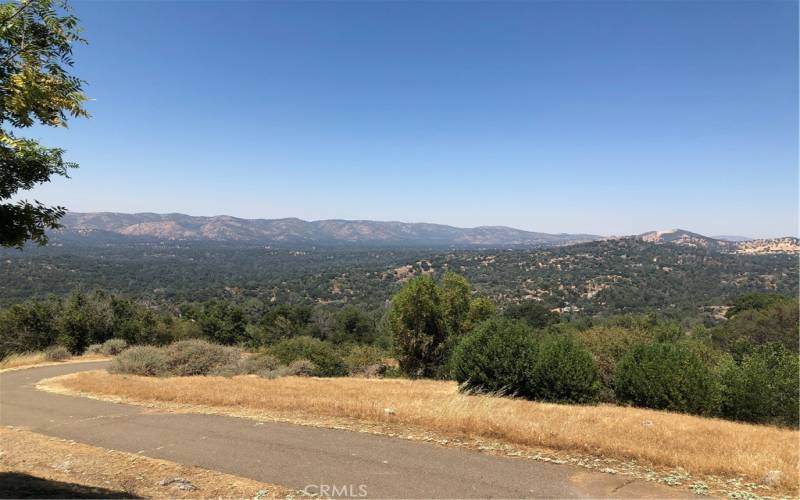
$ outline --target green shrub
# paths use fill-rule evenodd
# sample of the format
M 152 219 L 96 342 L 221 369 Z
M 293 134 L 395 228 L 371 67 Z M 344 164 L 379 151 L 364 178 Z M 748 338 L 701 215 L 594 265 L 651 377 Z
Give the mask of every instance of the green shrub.
M 100 349 L 100 353 L 107 355 L 117 355 L 129 346 L 124 339 L 113 338 L 105 341 L 102 345 Z
M 71 352 L 66 347 L 59 345 L 55 345 L 50 347 L 45 350 L 45 356 L 48 361 L 62 361 L 71 358 Z
M 718 409 L 720 401 L 720 383 L 718 377 L 691 348 L 681 343 L 659 343 L 639 344 L 631 348 L 620 361 L 616 369 L 614 389 L 617 397 L 620 401 L 643 407 L 705 415 L 715 414 Z
M 538 348 L 532 330 L 522 322 L 500 318 L 488 320 L 480 324 L 463 338 L 455 348 L 451 364 L 453 376 L 465 388 L 486 392 L 511 393 L 530 398 L 529 377 L 530 369 L 535 365 Z
M 95 343 L 97 344 L 92 344 L 87 347 L 85 351 L 85 354 L 100 354 L 103 346 L 103 344 Z
M 648 334 L 642 329 L 617 326 L 598 325 L 582 331 L 577 334 L 580 341 L 591 353 L 596 363 L 602 381 L 605 387 L 609 388 L 613 387 L 614 372 L 619 361 L 628 351 L 632 346 L 646 341 Z
M 336 376 L 343 376 L 348 374 L 347 367 L 342 359 L 329 344 L 315 338 L 304 336 L 300 336 L 280 341 L 270 348 L 269 352 L 278 358 L 282 363 L 289 364 L 296 360 L 303 359 L 311 361 L 316 367 L 315 376 L 331 377 Z
M 757 423 L 771 423 L 797 427 L 800 410 L 799 406 L 798 381 L 800 377 L 800 363 L 797 355 L 778 344 L 769 344 L 757 348 L 740 363 L 731 363 L 723 375 L 723 398 L 721 414 L 726 418 Z
M 241 360 L 239 365 L 241 373 L 250 374 L 257 374 L 278 369 L 280 366 L 280 361 L 274 356 L 266 352 L 262 352 L 250 356 Z
M 312 361 L 305 359 L 299 359 L 292 362 L 282 371 L 285 376 L 313 376 L 320 370 Z
M 507 306 L 503 312 L 503 315 L 512 319 L 523 321 L 533 328 L 544 328 L 559 321 L 559 315 L 543 305 L 533 300 L 526 300 L 524 302 Z
M 170 374 L 180 376 L 208 375 L 239 364 L 241 354 L 240 350 L 236 348 L 214 344 L 198 339 L 191 339 L 176 342 L 166 347 L 167 367 Z
M 359 345 L 355 344 L 347 347 L 344 351 L 343 360 L 348 369 L 351 374 L 359 373 L 363 373 L 367 368 L 382 364 L 386 354 L 383 350 L 373 346 L 367 345 Z
M 760 302 L 754 298 L 759 295 L 745 296 L 745 303 L 751 302 L 748 307 L 739 302 L 739 309 L 726 321 L 711 330 L 712 339 L 717 346 L 726 351 L 732 353 L 737 360 L 741 360 L 759 346 L 771 343 L 779 343 L 788 350 L 798 353 L 798 324 L 800 320 L 800 304 L 796 298 L 789 298 L 777 296 L 763 296 Z
M 386 366 L 382 373 L 380 374 L 382 378 L 393 379 L 406 378 L 407 376 L 405 372 L 398 366 Z
M 164 349 L 146 345 L 141 346 L 135 346 L 125 350 L 115 357 L 109 369 L 111 373 L 120 373 L 147 376 L 159 376 L 167 374 L 167 357 Z
M 571 335 L 554 335 L 543 340 L 540 344 L 538 351 L 537 358 L 528 382 L 529 391 L 534 399 L 552 401 L 578 403 L 585 403 L 597 401 L 601 388 L 600 378 L 596 364 L 590 352 L 584 347 Z

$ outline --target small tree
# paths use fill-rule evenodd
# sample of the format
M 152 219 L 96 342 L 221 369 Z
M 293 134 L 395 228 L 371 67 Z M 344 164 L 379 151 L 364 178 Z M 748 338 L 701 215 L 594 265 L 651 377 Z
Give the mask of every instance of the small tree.
M 495 314 L 495 306 L 487 299 L 477 297 L 473 299 L 469 281 L 457 274 L 449 272 L 444 275 L 440 286 L 428 274 L 411 279 L 402 290 L 395 295 L 387 315 L 389 327 L 392 333 L 401 369 L 411 376 L 428 377 L 445 377 L 451 370 L 447 365 L 454 347 L 477 323 Z
M 410 376 L 423 377 L 439 376 L 439 369 L 446 360 L 446 343 L 448 335 L 447 324 L 443 315 L 442 298 L 434 280 L 427 274 L 412 279 L 393 297 L 388 317 L 391 330 L 393 334 L 400 368 Z

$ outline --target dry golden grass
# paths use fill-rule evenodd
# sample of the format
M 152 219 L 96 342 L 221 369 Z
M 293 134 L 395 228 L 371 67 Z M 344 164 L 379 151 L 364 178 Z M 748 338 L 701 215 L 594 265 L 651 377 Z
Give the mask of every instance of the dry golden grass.
M 40 351 L 18 354 L 12 354 L 0 360 L 0 372 L 37 366 L 50 365 L 72 362 L 79 362 L 108 359 L 107 356 L 96 354 L 86 354 L 79 356 L 75 356 L 63 361 L 52 361 L 48 360 L 46 354 Z
M 5 370 L 5 369 L 16 368 L 23 366 L 30 366 L 45 363 L 47 360 L 45 353 L 40 351 L 41 352 L 34 352 L 18 354 L 12 354 L 0 360 L 0 369 Z
M 114 375 L 101 371 L 79 373 L 60 380 L 59 385 L 71 390 L 144 401 L 202 405 L 220 408 L 266 410 L 275 415 L 300 416 L 346 417 L 366 422 L 408 425 L 450 436 L 487 438 L 515 445 L 562 450 L 670 468 L 682 467 L 694 475 L 740 477 L 759 483 L 769 471 L 778 470 L 783 474 L 776 488 L 784 492 L 796 493 L 798 488 L 798 431 L 651 410 L 608 406 L 578 406 L 541 403 L 507 398 L 460 394 L 454 382 L 396 379 L 384 380 L 351 378 L 323 379 L 288 377 L 271 380 L 252 377 L 177 377 L 167 379 Z

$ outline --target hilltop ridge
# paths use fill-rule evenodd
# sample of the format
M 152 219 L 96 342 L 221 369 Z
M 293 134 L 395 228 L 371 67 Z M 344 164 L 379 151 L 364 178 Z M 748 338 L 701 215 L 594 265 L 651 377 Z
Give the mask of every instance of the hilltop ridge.
M 800 253 L 800 243 L 796 237 L 764 239 L 723 239 L 706 236 L 683 229 L 671 229 L 652 231 L 632 236 L 608 237 L 590 234 L 551 233 L 527 231 L 505 226 L 481 226 L 470 228 L 461 228 L 441 224 L 386 221 L 330 219 L 311 221 L 294 218 L 268 219 L 246 219 L 226 215 L 210 216 L 194 216 L 177 213 L 162 214 L 152 213 L 129 214 L 108 212 L 90 213 L 70 212 L 62 219 L 63 229 L 53 234 L 56 238 L 87 241 L 134 238 L 163 241 L 204 241 L 279 244 L 327 245 L 372 245 L 389 246 L 406 245 L 440 247 L 536 247 L 559 246 L 602 240 L 632 238 L 655 244 L 672 244 L 702 248 L 715 252 L 757 254 L 782 253 Z
M 585 242 L 601 239 L 601 236 L 588 234 L 554 234 L 528 231 L 502 226 L 482 226 L 471 228 L 461 228 L 440 224 L 385 221 L 329 219 L 325 220 L 307 221 L 297 218 L 267 219 L 245 219 L 225 215 L 215 216 L 193 216 L 175 213 L 169 214 L 143 213 L 131 214 L 102 212 L 98 213 L 68 213 L 62 220 L 62 234 L 99 237 L 112 235 L 144 237 L 165 240 L 193 240 L 325 244 L 336 243 L 391 244 L 407 244 L 445 246 L 546 246 Z

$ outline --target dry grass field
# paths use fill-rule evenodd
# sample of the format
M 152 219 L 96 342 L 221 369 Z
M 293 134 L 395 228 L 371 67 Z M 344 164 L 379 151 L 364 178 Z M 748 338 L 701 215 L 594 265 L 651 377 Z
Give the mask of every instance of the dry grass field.
M 772 471 L 781 471 L 772 493 L 798 494 L 799 431 L 746 424 L 658 411 L 610 406 L 581 406 L 548 404 L 507 398 L 460 394 L 454 382 L 422 380 L 341 378 L 331 379 L 288 377 L 269 380 L 255 377 L 178 377 L 165 379 L 107 374 L 104 370 L 74 374 L 60 379 L 57 383 L 69 390 L 124 398 L 130 400 L 208 406 L 225 410 L 262 410 L 279 417 L 343 417 L 363 422 L 396 424 L 429 430 L 445 436 L 486 438 L 513 445 L 543 448 L 636 462 L 662 468 L 682 468 L 693 475 L 705 477 L 739 478 L 759 484 Z

